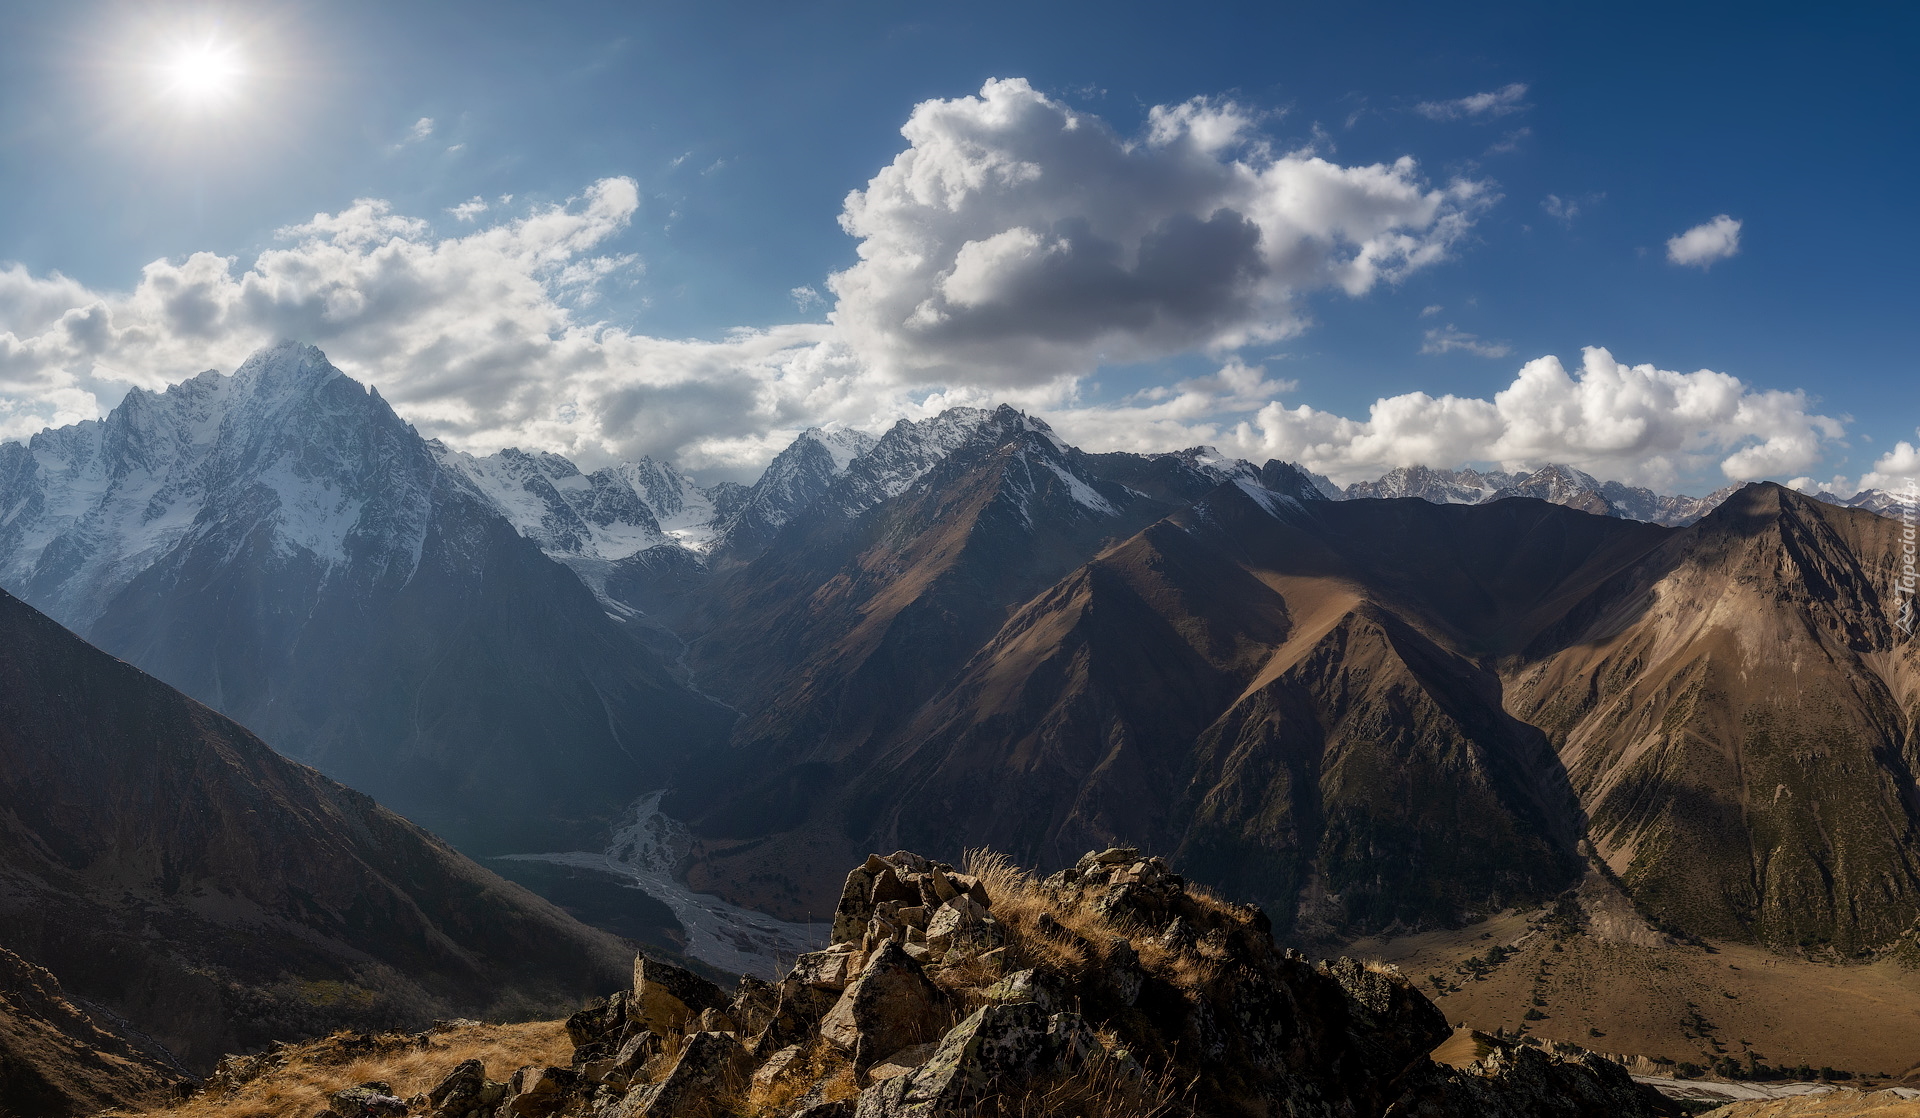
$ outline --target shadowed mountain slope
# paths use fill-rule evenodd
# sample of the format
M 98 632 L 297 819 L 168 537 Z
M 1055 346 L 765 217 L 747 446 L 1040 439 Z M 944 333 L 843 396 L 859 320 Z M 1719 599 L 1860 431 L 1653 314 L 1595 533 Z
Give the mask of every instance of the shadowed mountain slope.
M 482 869 L 374 801 L 279 756 L 240 726 L 95 648 L 11 596 L 0 592 L 0 946 L 56 974 L 69 994 L 105 1006 L 201 1072 L 222 1053 L 342 1026 L 392 1026 L 452 1014 L 513 1014 L 562 1008 L 619 975 L 632 959 L 625 945 Z

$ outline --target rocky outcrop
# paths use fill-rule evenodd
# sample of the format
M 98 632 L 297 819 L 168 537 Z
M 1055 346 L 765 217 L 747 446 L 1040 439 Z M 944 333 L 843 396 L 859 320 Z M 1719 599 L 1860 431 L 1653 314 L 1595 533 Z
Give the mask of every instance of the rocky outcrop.
M 1492 1050 L 1462 1069 L 1430 1063 L 1411 1077 L 1406 1093 L 1386 1111 L 1387 1118 L 1451 1118 L 1456 1115 L 1475 1115 L 1481 1118 L 1613 1118 L 1626 1114 L 1667 1113 L 1670 1104 L 1651 1089 L 1637 1084 L 1622 1066 L 1600 1055 L 1574 1046 L 1533 1040 L 1508 1041 L 1477 1034 Z
M 636 963 L 634 985 L 588 1007 L 565 1022 L 575 1050 L 570 1067 L 524 1067 L 495 1082 L 477 1059 L 455 1066 L 432 1090 L 403 1102 L 374 1082 L 335 1093 L 335 1114 L 403 1113 L 434 1118 L 622 1118 L 933 1118 L 1058 1113 L 1092 1118 L 1183 1113 L 1231 1118 L 1284 1114 L 1309 1118 L 1637 1117 L 1665 1113 L 1656 1097 L 1634 1086 L 1621 1067 L 1577 1048 L 1489 1039 L 1486 1052 L 1464 1068 L 1435 1063 L 1428 1053 L 1453 1034 L 1436 1009 L 1394 969 L 1347 959 L 1319 963 L 1275 946 L 1263 913 L 1191 890 L 1162 861 L 1131 849 L 1109 849 L 1041 881 L 988 857 L 970 873 L 905 852 L 870 858 L 848 876 L 832 947 L 800 958 L 776 985 L 745 978 L 731 995 L 687 972 L 646 959 Z

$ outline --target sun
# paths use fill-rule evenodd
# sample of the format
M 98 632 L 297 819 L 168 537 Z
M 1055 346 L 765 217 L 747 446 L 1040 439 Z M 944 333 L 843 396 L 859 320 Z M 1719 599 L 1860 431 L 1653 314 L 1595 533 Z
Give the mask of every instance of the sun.
M 233 99 L 245 75 L 245 68 L 237 49 L 229 44 L 209 40 L 175 44 L 162 58 L 156 67 L 162 95 L 186 108 L 198 110 L 217 108 Z

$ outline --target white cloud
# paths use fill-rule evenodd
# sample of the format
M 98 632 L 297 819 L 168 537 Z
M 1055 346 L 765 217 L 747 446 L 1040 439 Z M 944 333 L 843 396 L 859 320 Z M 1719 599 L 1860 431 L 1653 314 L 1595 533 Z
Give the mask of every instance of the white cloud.
M 1419 317 L 1425 318 L 1430 317 L 1439 313 L 1445 308 L 1441 305 L 1435 304 L 1424 306 L 1419 313 Z
M 422 141 L 433 134 L 435 126 L 434 120 L 429 117 L 421 117 L 413 124 L 408 131 L 405 142 L 412 143 Z
M 1356 168 L 1266 149 L 1251 113 L 1208 100 L 1154 110 L 1142 137 L 1130 139 L 1015 82 L 995 82 L 977 98 L 923 103 L 907 126 L 908 149 L 847 202 L 843 223 L 859 240 L 859 263 L 832 278 L 830 320 L 737 331 L 717 341 L 660 340 L 596 320 L 590 312 L 600 286 L 641 266 L 617 244 L 640 209 L 634 181 L 606 178 L 567 202 L 506 217 L 507 195 L 448 237 L 374 199 L 286 227 L 280 244 L 248 261 L 207 252 L 148 264 L 128 291 L 97 291 L 65 277 L 0 267 L 0 438 L 96 416 L 131 385 L 156 389 L 205 368 L 234 369 L 254 348 L 285 336 L 315 343 L 427 433 L 483 453 L 507 445 L 558 450 L 592 466 L 620 456 L 663 455 L 710 474 L 750 475 L 804 426 L 836 422 L 871 430 L 954 405 L 1008 402 L 1040 412 L 1088 448 L 1172 449 L 1205 441 L 1250 458 L 1292 458 L 1346 481 L 1404 464 L 1568 462 L 1601 475 L 1654 484 L 1715 469 L 1732 478 L 1804 472 L 1842 432 L 1798 393 L 1762 392 L 1724 374 L 1623 366 L 1596 348 L 1571 375 L 1553 357 L 1531 362 L 1492 400 L 1411 394 L 1377 400 L 1362 420 L 1281 402 L 1298 388 L 1232 356 L 1235 346 L 1301 330 L 1300 293 L 1329 288 L 1356 296 L 1442 258 L 1490 196 L 1484 184 L 1423 185 L 1410 161 Z M 1221 349 L 1217 371 L 1095 406 L 1080 397 L 1096 364 L 1208 348 Z M 1448 327 L 1428 339 L 1445 349 L 1499 346 Z
M 1084 431 L 1142 451 L 1208 443 L 1256 461 L 1274 458 L 1299 462 L 1344 484 L 1406 465 L 1448 466 L 1491 461 L 1510 469 L 1534 468 L 1550 462 L 1570 464 L 1606 478 L 1663 488 L 1712 471 L 1734 481 L 1793 473 L 1815 462 L 1843 432 L 1841 421 L 1814 413 L 1804 393 L 1757 390 L 1729 375 L 1706 370 L 1682 374 L 1645 365 L 1623 366 L 1605 349 L 1590 346 L 1572 374 L 1551 355 L 1527 362 L 1508 386 L 1489 399 L 1411 393 L 1377 399 L 1362 420 L 1271 400 L 1238 419 L 1228 414 L 1244 405 L 1223 392 L 1188 392 L 1174 404 L 1151 402 L 1049 412 L 1063 436 Z
M 1426 330 L 1420 352 L 1425 355 L 1436 355 L 1458 350 L 1483 357 L 1496 358 L 1508 356 L 1511 352 L 1511 347 L 1508 343 L 1483 340 L 1476 335 L 1459 330 L 1451 323 L 1443 327 Z
M 1710 221 L 1691 228 L 1669 239 L 1666 243 L 1668 261 L 1677 265 L 1709 268 L 1716 261 L 1734 256 L 1739 251 L 1742 222 L 1722 213 Z
M 1524 98 L 1529 88 L 1526 83 L 1511 83 L 1498 90 L 1479 93 L 1453 100 L 1422 102 L 1415 106 L 1415 111 L 1431 119 L 1443 121 L 1465 119 L 1502 117 L 1527 108 Z
M 467 201 L 451 207 L 446 211 L 460 221 L 469 222 L 473 221 L 481 214 L 487 211 L 491 207 L 484 199 L 477 195 Z
M 1920 447 L 1903 440 L 1877 460 L 1871 470 L 1860 478 L 1858 489 L 1876 488 L 1895 493 L 1907 493 L 1910 486 L 1920 486 Z
M 814 287 L 806 285 L 790 288 L 790 296 L 798 309 L 804 313 L 815 307 L 824 305 L 825 300 Z
M 978 96 L 920 103 L 902 131 L 910 145 L 863 190 L 849 195 L 840 223 L 859 240 L 859 262 L 830 278 L 836 330 L 875 369 L 902 382 L 1026 388 L 1086 374 L 1101 363 L 1142 360 L 1197 349 L 1222 350 L 1292 336 L 1306 324 L 1297 301 L 1304 292 L 1331 287 L 1355 296 L 1443 259 L 1492 197 L 1488 184 L 1461 179 L 1441 188 L 1423 183 L 1412 160 L 1348 168 L 1300 151 L 1275 155 L 1256 130 L 1254 114 L 1232 103 L 1201 99 L 1152 109 L 1144 137 L 1124 138 L 1096 116 L 1079 113 L 1016 80 L 989 81 Z

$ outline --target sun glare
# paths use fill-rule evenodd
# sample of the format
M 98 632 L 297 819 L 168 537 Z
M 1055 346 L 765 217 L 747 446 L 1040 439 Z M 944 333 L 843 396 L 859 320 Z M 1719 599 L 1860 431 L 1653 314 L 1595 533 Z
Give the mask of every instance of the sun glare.
M 244 75 L 244 68 L 237 52 L 232 46 L 212 41 L 176 45 L 158 66 L 162 93 L 183 106 L 194 109 L 213 109 L 233 98 Z

